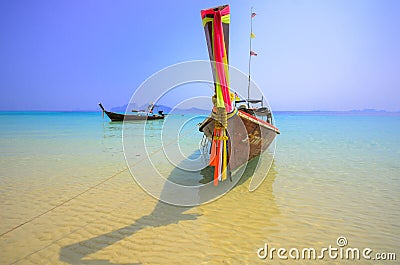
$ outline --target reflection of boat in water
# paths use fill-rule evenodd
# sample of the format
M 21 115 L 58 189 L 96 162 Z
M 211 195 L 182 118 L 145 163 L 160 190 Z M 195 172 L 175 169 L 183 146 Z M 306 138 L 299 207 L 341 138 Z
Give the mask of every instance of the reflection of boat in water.
M 145 120 L 155 120 L 164 119 L 165 115 L 162 111 L 158 111 L 157 115 L 152 112 L 155 106 L 154 104 L 149 105 L 148 110 L 146 111 L 133 111 L 133 114 L 122 114 L 108 111 L 103 107 L 101 103 L 99 103 L 99 105 L 103 112 L 104 113 L 112 120 L 110 121 L 124 121 Z
M 213 72 L 215 94 L 213 97 L 213 102 L 214 106 L 212 114 L 200 124 L 199 130 L 203 132 L 207 138 L 212 144 L 211 150 L 210 165 L 215 167 L 214 180 L 215 185 L 226 178 L 230 170 L 234 170 L 265 151 L 270 145 L 279 131 L 273 124 L 271 111 L 266 107 L 263 106 L 263 100 L 258 100 L 250 99 L 250 68 L 249 71 L 249 83 L 247 99 L 241 101 L 237 95 L 230 91 L 229 83 L 228 62 L 229 32 L 230 12 L 229 5 L 226 5 L 201 11 L 208 49 Z M 251 33 L 250 44 L 249 67 L 251 58 L 257 53 L 251 52 L 251 38 L 255 35 Z M 251 105 L 261 103 L 261 107 L 254 107 Z M 236 103 L 245 103 L 237 108 Z M 256 15 L 252 12 L 251 16 L 252 18 Z

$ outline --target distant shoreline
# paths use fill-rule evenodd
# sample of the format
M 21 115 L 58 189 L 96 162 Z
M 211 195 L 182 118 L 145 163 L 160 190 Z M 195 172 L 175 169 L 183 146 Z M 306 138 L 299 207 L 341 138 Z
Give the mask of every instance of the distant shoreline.
M 312 111 L 273 111 L 274 114 L 291 114 L 296 115 L 300 114 L 309 115 L 348 115 L 361 116 L 365 115 L 372 116 L 384 116 L 393 115 L 395 116 L 400 115 L 400 111 L 396 111 L 374 110 L 357 110 L 341 111 L 319 110 L 314 110 Z
M 384 115 L 382 116 L 392 115 L 396 115 L 394 116 L 400 115 L 400 111 L 389 111 L 381 110 L 368 109 L 364 110 L 347 110 L 342 111 L 322 110 L 279 110 L 273 111 L 274 114 L 278 114 L 309 115 L 354 115 L 358 116 L 367 115 L 377 116 Z M 4 114 L 5 113 L 50 113 L 101 113 L 101 110 L 0 110 L 0 113 Z M 200 110 L 191 112 L 188 110 L 184 110 L 175 112 L 174 114 L 202 114 L 210 112 L 209 110 Z

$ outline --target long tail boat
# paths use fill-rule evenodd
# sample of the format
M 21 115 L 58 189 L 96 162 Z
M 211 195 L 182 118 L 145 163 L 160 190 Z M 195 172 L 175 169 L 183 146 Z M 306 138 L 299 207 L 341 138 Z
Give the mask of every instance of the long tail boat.
M 199 130 L 204 133 L 207 138 L 211 143 L 210 158 L 210 166 L 214 166 L 214 185 L 218 185 L 218 182 L 226 179 L 229 173 L 265 151 L 273 141 L 276 135 L 280 133 L 278 128 L 273 125 L 272 115 L 269 109 L 263 106 L 260 108 L 253 108 L 251 104 L 262 103 L 262 99 L 258 100 L 250 99 L 249 91 L 247 100 L 237 100 L 236 95 L 230 91 L 229 83 L 228 60 L 229 36 L 230 10 L 229 5 L 225 5 L 214 8 L 202 10 L 201 14 L 214 80 L 214 89 L 215 93 L 212 99 L 214 107 L 211 115 L 200 124 Z M 251 32 L 250 43 L 250 53 L 249 66 L 251 57 L 255 53 L 251 51 L 251 39 L 253 35 Z M 246 103 L 237 108 L 235 103 L 242 103 Z M 255 13 L 251 12 L 251 18 L 255 17 Z M 249 72 L 249 88 L 250 90 L 250 70 Z M 266 117 L 265 121 L 262 116 Z
M 146 120 L 155 120 L 164 119 L 165 115 L 162 110 L 155 114 L 153 112 L 154 105 L 150 105 L 147 111 L 134 111 L 133 114 L 122 114 L 108 111 L 103 107 L 101 103 L 99 103 L 99 105 L 103 112 L 103 114 L 105 113 L 110 119 L 110 120 L 114 122 L 119 121 L 125 121 Z

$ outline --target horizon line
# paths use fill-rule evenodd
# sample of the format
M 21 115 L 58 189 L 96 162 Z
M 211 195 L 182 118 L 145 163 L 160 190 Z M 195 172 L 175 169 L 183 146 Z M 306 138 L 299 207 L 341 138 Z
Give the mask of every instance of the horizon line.
M 351 112 L 355 113 L 360 112 L 372 112 L 377 113 L 381 112 L 392 113 L 400 113 L 400 110 L 390 110 L 378 109 L 364 108 L 366 109 L 362 109 L 340 110 L 325 110 L 321 109 L 317 110 L 272 110 L 272 112 Z M 22 109 L 16 110 L 6 110 L 8 109 L 1 110 L 0 108 L 0 112 L 102 112 L 102 110 L 93 109 L 83 110 L 78 109 L 74 110 L 45 110 L 47 109 L 39 110 L 33 110 L 25 109 L 27 110 Z M 206 111 L 210 111 L 212 110 L 206 109 L 197 108 L 195 109 Z M 178 109 L 183 110 L 190 110 L 191 108 L 186 109 L 182 109 L 178 108 Z M 167 107 L 169 106 L 164 106 Z

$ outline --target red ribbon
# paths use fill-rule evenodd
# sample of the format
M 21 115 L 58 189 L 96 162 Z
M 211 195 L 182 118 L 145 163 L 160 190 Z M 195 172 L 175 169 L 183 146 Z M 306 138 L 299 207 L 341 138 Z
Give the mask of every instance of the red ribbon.
M 217 10 L 211 9 L 201 11 L 201 15 L 203 19 L 207 15 L 213 15 L 214 19 L 213 23 L 214 31 L 213 48 L 214 46 L 214 59 L 216 63 L 216 68 L 223 96 L 223 99 L 225 104 L 225 108 L 228 113 L 232 111 L 232 107 L 226 75 L 225 71 L 223 58 L 225 55 L 225 44 L 222 23 L 222 16 L 230 14 L 230 10 L 229 6 L 227 6 L 221 10 Z

